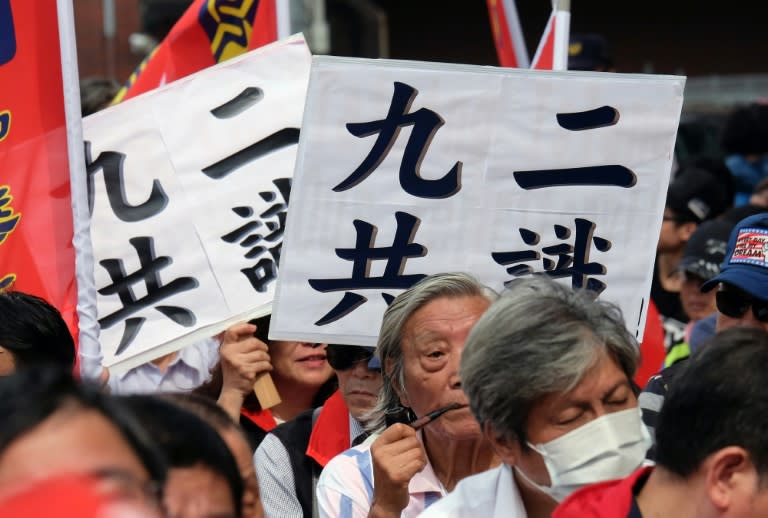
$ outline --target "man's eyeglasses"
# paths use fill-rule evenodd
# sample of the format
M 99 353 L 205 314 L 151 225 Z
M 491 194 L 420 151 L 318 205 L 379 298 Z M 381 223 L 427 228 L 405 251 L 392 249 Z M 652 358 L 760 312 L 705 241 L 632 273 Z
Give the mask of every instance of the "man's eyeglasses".
M 757 320 L 764 323 L 768 323 L 768 301 L 764 301 L 756 298 L 742 290 L 723 285 L 720 290 L 716 293 L 716 303 L 718 311 L 724 315 L 733 318 L 742 318 L 750 308 Z
M 327 361 L 334 370 L 346 370 L 352 367 L 356 364 L 363 361 L 368 362 L 373 356 L 373 352 L 372 348 L 365 347 L 361 346 L 347 345 L 329 344 L 326 349 L 326 353 Z

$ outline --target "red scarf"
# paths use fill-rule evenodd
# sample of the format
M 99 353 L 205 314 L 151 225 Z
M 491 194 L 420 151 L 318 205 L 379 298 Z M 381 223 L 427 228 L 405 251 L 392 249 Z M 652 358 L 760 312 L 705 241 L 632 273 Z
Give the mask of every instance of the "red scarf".
M 272 431 L 277 425 L 277 424 L 270 410 L 269 409 L 265 409 L 254 412 L 250 411 L 243 407 L 241 410 L 241 415 L 243 415 L 260 428 L 266 432 Z
M 311 433 L 306 454 L 324 467 L 333 457 L 349 448 L 351 443 L 350 432 L 349 411 L 341 394 L 338 389 L 324 404 Z

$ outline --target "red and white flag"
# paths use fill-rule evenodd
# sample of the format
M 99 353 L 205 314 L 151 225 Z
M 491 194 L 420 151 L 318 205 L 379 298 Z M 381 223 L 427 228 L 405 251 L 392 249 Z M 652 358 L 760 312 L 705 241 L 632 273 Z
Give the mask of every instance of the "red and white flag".
M 115 98 L 114 102 L 125 100 L 213 65 L 289 35 L 287 6 L 287 0 L 195 0 L 171 29 L 163 40 L 137 68 Z
M 74 337 L 78 336 L 77 294 L 70 180 L 70 171 L 82 162 L 82 137 L 78 139 L 80 123 L 80 106 L 71 0 L 0 0 L 0 289 L 16 290 L 42 297 L 59 310 Z
M 568 49 L 570 26 L 570 0 L 555 0 L 552 11 L 531 64 L 531 68 L 541 70 L 567 70 L 568 60 Z
M 514 0 L 487 0 L 491 26 L 499 60 L 501 66 L 508 67 L 527 68 L 529 64 L 529 59 L 515 2 Z

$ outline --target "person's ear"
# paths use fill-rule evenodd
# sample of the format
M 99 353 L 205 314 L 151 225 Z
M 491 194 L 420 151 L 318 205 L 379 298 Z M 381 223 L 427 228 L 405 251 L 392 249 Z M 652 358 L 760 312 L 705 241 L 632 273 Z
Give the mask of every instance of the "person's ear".
M 497 433 L 491 424 L 486 421 L 482 426 L 482 431 L 484 436 L 500 459 L 505 463 L 509 465 L 515 465 L 522 452 L 519 441 Z
M 727 511 L 736 502 L 753 493 L 759 483 L 757 471 L 750 459 L 748 452 L 739 446 L 730 446 L 719 450 L 707 457 L 702 464 L 705 474 L 706 493 L 712 505 L 721 512 Z
M 392 376 L 395 369 L 395 359 L 390 357 L 384 358 L 384 373 L 390 381 L 391 386 L 397 395 L 403 407 L 410 408 L 409 400 L 406 393 L 401 389 L 399 381 Z

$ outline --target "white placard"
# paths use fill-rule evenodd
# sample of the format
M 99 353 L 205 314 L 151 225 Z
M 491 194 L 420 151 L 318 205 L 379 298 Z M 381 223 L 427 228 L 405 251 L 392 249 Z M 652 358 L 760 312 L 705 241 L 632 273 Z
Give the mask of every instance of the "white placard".
M 578 72 L 551 72 L 414 62 L 314 57 L 270 333 L 272 338 L 375 345 L 383 311 L 392 298 L 423 275 L 465 270 L 499 292 L 512 279 L 533 273 L 549 275 L 575 287 L 590 287 L 621 306 L 628 329 L 641 335 L 683 96 L 685 77 Z
M 267 312 L 273 298 L 288 199 L 306 93 L 311 56 L 302 36 L 295 36 L 261 48 L 95 114 L 83 120 L 92 218 L 91 233 L 95 263 L 96 300 L 104 365 L 115 371 L 127 369 L 219 332 L 232 322 Z

